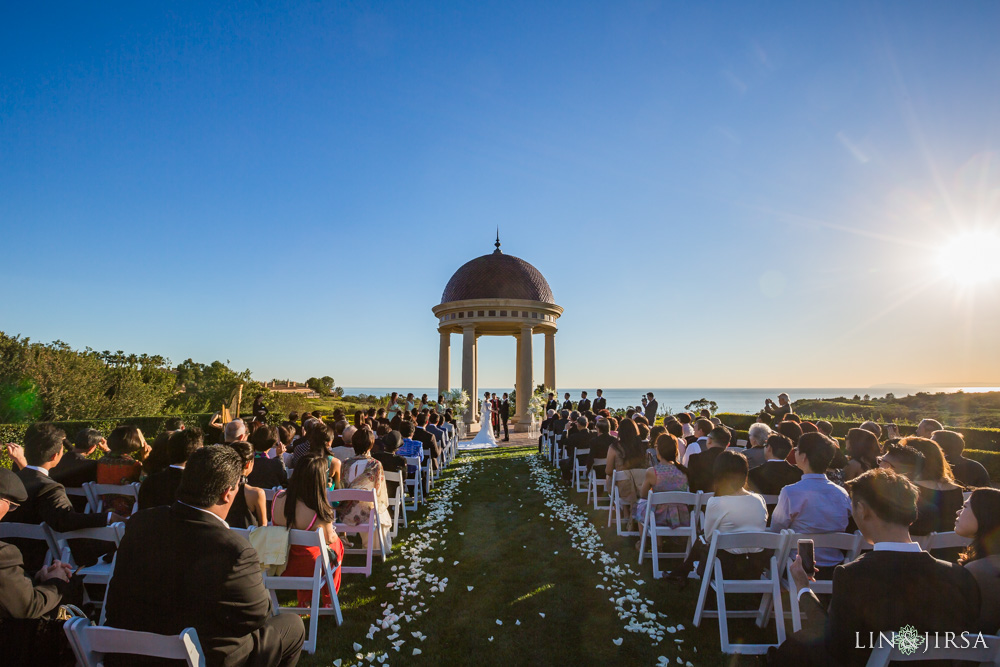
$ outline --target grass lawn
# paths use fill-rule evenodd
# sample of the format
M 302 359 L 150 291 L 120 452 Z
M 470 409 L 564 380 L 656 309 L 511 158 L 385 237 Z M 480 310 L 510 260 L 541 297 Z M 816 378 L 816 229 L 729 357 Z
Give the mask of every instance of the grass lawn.
M 603 564 L 593 563 L 574 547 L 565 522 L 553 516 L 527 462 L 534 448 L 502 448 L 462 454 L 437 483 L 428 507 L 422 507 L 408 529 L 402 529 L 387 564 L 376 563 L 372 577 L 345 575 L 340 595 L 345 621 L 339 629 L 330 616 L 321 618 L 319 646 L 315 656 L 303 655 L 300 665 L 363 664 L 595 664 L 599 663 L 656 664 L 660 656 L 697 665 L 757 665 L 757 657 L 730 659 L 719 652 L 718 626 L 714 619 L 706 619 L 698 629 L 690 625 L 697 596 L 697 580 L 681 592 L 661 580 L 653 581 L 650 561 L 637 565 L 636 538 L 620 538 L 605 526 L 607 513 L 587 510 L 587 515 L 598 525 L 603 547 L 622 566 L 629 564 L 634 575 L 625 575 L 623 583 L 652 604 L 651 611 L 667 615 L 656 621 L 666 628 L 684 626 L 658 643 L 647 635 L 626 632 L 609 593 Z M 396 578 L 409 564 L 418 553 L 424 571 L 416 593 L 401 604 Z M 730 622 L 732 641 L 773 641 L 773 627 L 759 631 L 750 620 Z M 393 612 L 410 614 L 396 630 L 379 630 L 368 640 L 371 625 L 383 619 L 384 605 L 394 605 Z M 563 496 L 582 508 L 584 495 L 566 489 Z M 406 640 L 397 653 L 392 641 Z M 423 633 L 425 639 L 414 638 L 413 632 Z M 447 578 L 443 591 L 438 580 Z

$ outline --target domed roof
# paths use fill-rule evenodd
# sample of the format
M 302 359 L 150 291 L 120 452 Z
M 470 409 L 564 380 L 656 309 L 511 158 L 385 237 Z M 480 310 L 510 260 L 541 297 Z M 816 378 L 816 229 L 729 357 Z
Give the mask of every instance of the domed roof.
M 494 253 L 475 258 L 459 268 L 446 285 L 442 297 L 442 303 L 465 300 L 480 299 L 512 299 L 536 301 L 553 304 L 555 303 L 551 289 L 544 277 L 534 266 L 519 258 L 501 252 L 498 238 Z

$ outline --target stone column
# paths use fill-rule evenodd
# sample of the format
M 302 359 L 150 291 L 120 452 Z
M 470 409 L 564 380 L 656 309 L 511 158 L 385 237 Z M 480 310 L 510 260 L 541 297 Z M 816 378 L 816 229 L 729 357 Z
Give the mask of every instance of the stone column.
M 522 325 L 519 340 L 519 353 L 517 363 L 518 372 L 517 395 L 517 409 L 516 414 L 520 430 L 526 430 L 530 420 L 528 409 L 528 403 L 531 397 L 533 386 L 532 371 L 533 367 L 532 344 L 532 330 L 530 325 Z
M 439 362 L 438 395 L 442 395 L 450 390 L 450 332 L 441 330 L 440 335 Z
M 482 400 L 479 395 L 478 374 L 478 343 L 479 335 L 477 334 L 474 339 L 473 354 L 474 363 L 473 366 L 473 394 L 471 396 L 474 408 L 474 420 L 477 424 L 481 417 L 481 412 L 480 408 Z
M 555 332 L 551 331 L 545 333 L 545 356 L 544 379 L 545 386 L 555 391 L 557 390 L 556 383 L 555 346 L 554 340 Z
M 516 344 L 515 377 L 515 388 L 518 397 L 520 397 L 520 389 L 522 385 L 522 370 L 521 366 L 522 348 L 522 339 L 520 334 L 515 334 Z M 518 416 L 518 412 L 515 412 L 511 420 L 515 424 L 519 422 Z
M 475 395 L 476 391 L 475 384 L 475 346 L 476 338 L 474 325 L 465 325 L 463 329 L 462 388 L 470 397 L 470 402 L 464 417 L 466 425 L 475 422 Z

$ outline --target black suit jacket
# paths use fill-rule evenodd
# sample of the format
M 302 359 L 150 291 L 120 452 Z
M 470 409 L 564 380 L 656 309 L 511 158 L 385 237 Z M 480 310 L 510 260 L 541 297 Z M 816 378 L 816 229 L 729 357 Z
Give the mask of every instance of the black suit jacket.
M 592 408 L 595 413 L 599 412 L 607 407 L 607 400 L 602 396 L 594 399 Z
M 567 436 L 565 446 L 571 459 L 576 457 L 575 450 L 580 449 L 589 449 L 591 443 L 595 438 L 595 434 L 588 430 L 575 430 Z
M 16 472 L 24 485 L 29 498 L 17 509 L 11 512 L 5 517 L 5 521 L 33 524 L 46 523 L 58 532 L 63 532 L 107 525 L 107 513 L 83 514 L 76 511 L 65 492 L 63 485 L 35 470 L 24 468 Z M 19 548 L 24 559 L 25 569 L 33 574 L 42 566 L 47 550 L 45 544 L 35 540 L 19 540 L 11 539 L 10 542 Z
M 405 458 L 395 453 L 377 452 L 371 456 L 382 464 L 384 471 L 393 472 L 402 472 L 402 477 L 404 481 L 407 477 L 407 466 Z M 386 481 L 386 488 L 388 496 L 390 499 L 396 494 L 397 483 Z
M 572 401 L 570 400 L 565 400 L 562 405 L 562 409 L 572 411 L 573 409 Z
M 268 489 L 276 487 L 287 487 L 288 475 L 280 457 L 270 458 L 258 452 L 254 460 L 254 467 L 247 479 L 249 484 L 258 488 Z
M 650 426 L 654 426 L 658 408 L 658 404 L 655 399 L 648 402 L 645 411 L 645 416 Z
M 147 477 L 141 484 L 138 496 L 138 506 L 140 510 L 161 506 L 168 506 L 173 504 L 176 499 L 177 492 L 184 470 L 168 467 Z
M 84 483 L 96 482 L 97 460 L 89 459 L 81 453 L 74 451 L 66 452 L 57 465 L 49 471 L 51 478 L 66 487 L 82 487 Z
M 57 608 L 62 602 L 64 596 L 70 589 L 70 584 L 58 579 L 51 579 L 36 585 L 25 575 L 21 553 L 15 545 L 0 542 L 0 619 L 37 619 Z
M 440 456 L 441 450 L 434 435 L 427 431 L 425 428 L 417 427 L 414 432 L 413 439 L 421 442 L 424 450 L 429 450 L 432 458 L 436 459 Z
M 261 629 L 271 613 L 270 599 L 264 587 L 257 554 L 246 539 L 225 527 L 217 517 L 177 502 L 171 506 L 139 511 L 130 518 L 117 554 L 116 570 L 107 594 L 107 623 L 113 627 L 175 636 L 186 627 L 196 628 L 209 665 L 229 667 L 244 664 L 253 651 Z
M 548 401 L 546 405 L 546 411 L 551 409 L 552 410 L 557 410 L 558 412 L 559 406 L 559 402 L 555 399 L 551 399 L 553 400 Z
M 786 654 L 802 646 L 798 636 L 822 637 L 828 655 L 843 665 L 865 665 L 870 654 L 870 648 L 855 648 L 858 635 L 866 645 L 871 631 L 877 640 L 879 632 L 898 632 L 904 625 L 912 625 L 919 633 L 948 632 L 975 631 L 981 600 L 979 588 L 972 574 L 957 564 L 938 560 L 926 552 L 869 551 L 849 564 L 837 566 L 833 575 L 833 590 L 828 610 L 824 610 L 818 599 L 809 593 L 803 594 L 800 603 L 809 620 L 804 622 L 802 634 L 796 632 L 787 648 L 783 645 L 779 653 L 788 657 L 777 664 L 819 664 L 814 660 L 803 662 L 801 657 Z
M 725 448 L 719 447 L 710 447 L 703 452 L 690 456 L 688 463 L 688 473 L 689 487 L 691 492 L 701 491 L 714 492 L 714 483 L 713 468 L 715 460 Z
M 785 461 L 768 461 L 763 464 L 753 468 L 749 471 L 748 480 L 749 486 L 752 491 L 765 495 L 779 495 L 783 487 L 800 481 L 802 474 L 801 470 Z
M 509 420 L 510 414 L 510 404 L 509 399 L 505 399 L 500 402 L 499 411 L 500 419 L 505 422 Z
M 606 459 L 610 448 L 617 439 L 609 434 L 599 434 L 589 442 L 590 452 L 587 458 L 587 464 L 588 470 L 592 468 L 595 459 Z M 601 470 L 598 477 L 603 477 L 605 471 Z
M 582 413 L 591 410 L 591 403 L 590 399 L 582 399 L 578 404 L 578 411 Z

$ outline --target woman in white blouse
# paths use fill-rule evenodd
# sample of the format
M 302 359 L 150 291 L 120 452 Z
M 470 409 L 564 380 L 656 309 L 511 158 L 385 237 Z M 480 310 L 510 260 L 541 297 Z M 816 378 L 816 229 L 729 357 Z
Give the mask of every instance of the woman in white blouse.
M 709 545 L 715 533 L 766 532 L 767 510 L 763 497 L 746 490 L 748 466 L 745 456 L 741 453 L 725 450 L 718 455 L 713 465 L 716 492 L 706 503 L 704 526 L 704 537 L 697 542 L 685 562 L 667 576 L 669 581 L 684 586 L 696 560 L 700 563 L 698 573 L 703 573 Z M 771 555 L 758 549 L 735 548 L 721 551 L 717 554 L 726 577 L 735 579 L 754 578 L 767 566 Z

